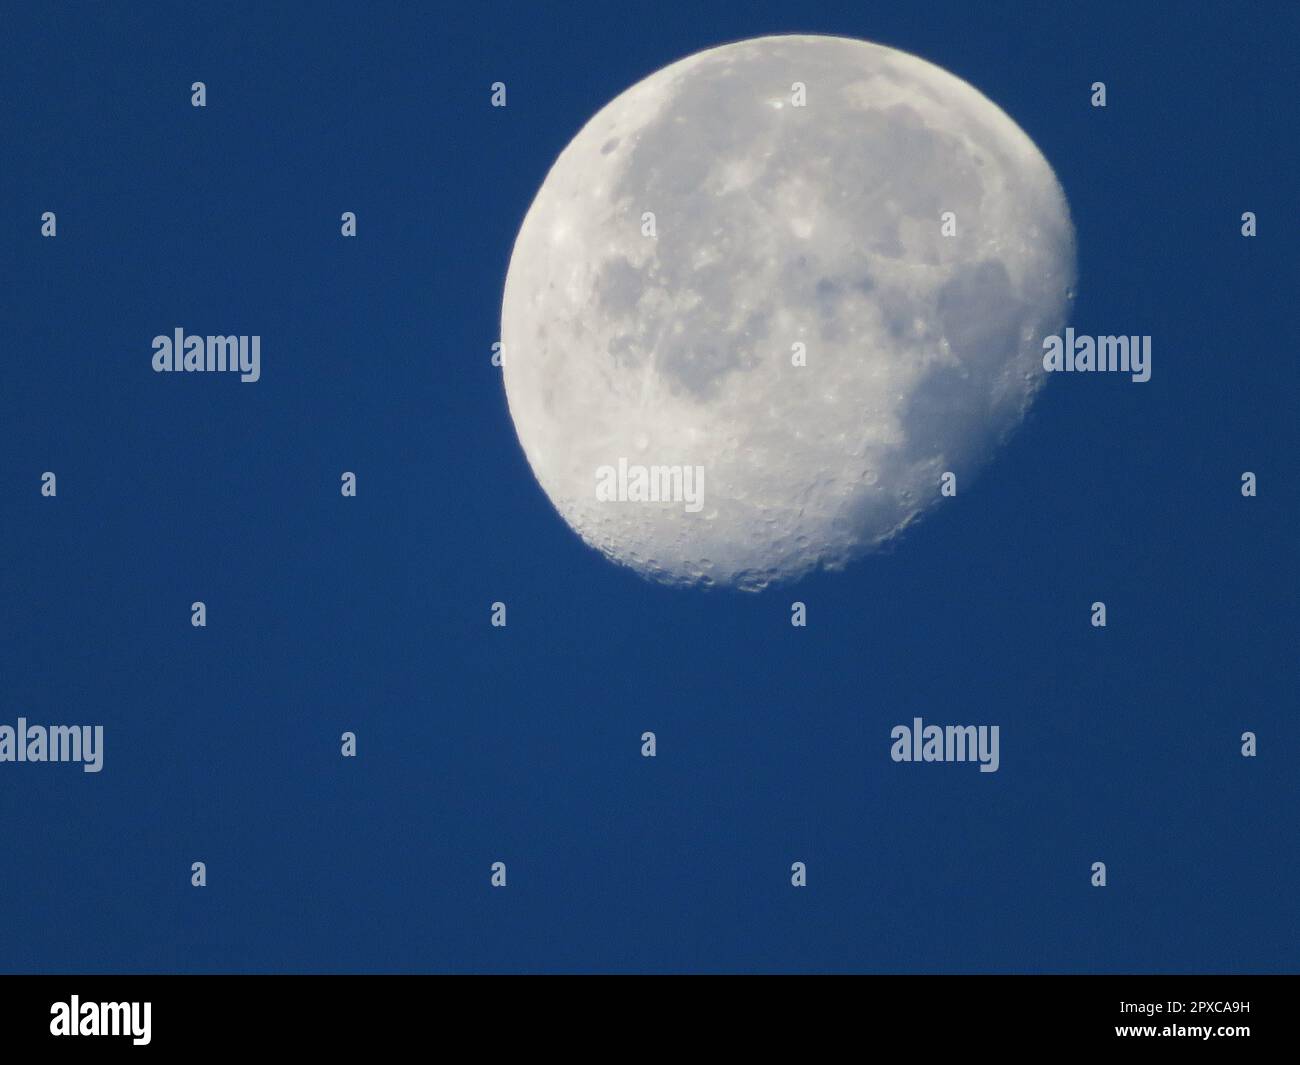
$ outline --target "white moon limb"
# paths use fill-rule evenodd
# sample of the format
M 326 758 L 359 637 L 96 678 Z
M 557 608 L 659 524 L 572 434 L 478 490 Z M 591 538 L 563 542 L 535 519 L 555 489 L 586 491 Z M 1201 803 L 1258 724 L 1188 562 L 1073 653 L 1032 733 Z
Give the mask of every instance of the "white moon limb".
M 502 311 L 503 367 L 509 406 L 522 447 L 542 488 L 572 529 L 610 558 L 662 582 L 760 588 L 821 566 L 832 570 L 889 539 L 940 497 L 941 475 L 953 470 L 962 486 L 1023 416 L 1042 381 L 1041 339 L 1062 326 L 1075 282 L 1074 239 L 1066 202 L 1048 162 L 1010 118 L 969 84 L 915 56 L 865 42 L 824 36 L 778 36 L 743 41 L 689 56 L 634 85 L 595 115 L 558 157 L 528 212 L 511 255 Z M 623 467 L 703 469 L 702 506 L 597 493 L 600 476 Z M 804 344 L 807 365 L 796 365 L 795 344 Z

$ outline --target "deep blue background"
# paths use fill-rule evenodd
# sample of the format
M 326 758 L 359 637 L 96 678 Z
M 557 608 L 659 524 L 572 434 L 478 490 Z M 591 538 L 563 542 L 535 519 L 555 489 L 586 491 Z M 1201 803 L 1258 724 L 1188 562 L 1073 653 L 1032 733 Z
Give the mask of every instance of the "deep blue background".
M 0 722 L 104 723 L 105 769 L 0 764 L 0 970 L 239 971 L 468 970 L 1293 971 L 1300 967 L 1298 834 L 1295 137 L 1295 7 L 1021 6 L 779 3 L 319 8 L 250 4 L 225 11 L 79 4 L 8 12 L 0 45 Z M 1079 331 L 1153 334 L 1153 381 L 1139 386 L 1116 374 L 1052 379 L 1028 422 L 979 482 L 931 514 L 891 552 L 762 596 L 663 590 L 605 562 L 568 531 L 529 473 L 490 356 L 511 243 L 535 190 L 567 140 L 611 97 L 669 61 L 734 38 L 797 30 L 858 36 L 912 51 L 968 79 L 1024 127 L 1059 173 L 1079 231 Z M 152 373 L 150 339 L 177 327 L 263 336 L 262 381 Z M 1002 726 L 1002 769 L 891 763 L 888 729 L 911 718 Z M 508 862 L 509 888 L 489 888 L 489 863 Z M 358 499 L 339 497 L 340 471 L 359 473 Z M 490 109 L 488 85 L 508 82 L 509 108 Z M 489 604 L 509 603 L 508 629 L 489 627 Z M 338 756 L 343 730 L 359 733 L 359 758 Z M 1239 236 L 1241 211 L 1258 212 L 1260 237 Z M 808 629 L 788 625 L 794 598 L 809 604 Z M 1093 599 L 1109 604 L 1105 631 L 1087 623 Z M 339 237 L 342 211 L 359 214 L 358 239 Z M 191 861 L 207 861 L 209 887 L 190 888 Z M 658 732 L 659 758 L 638 755 L 644 729 Z M 808 889 L 789 886 L 794 859 L 809 863 Z M 58 499 L 39 496 L 43 470 L 59 474 Z M 1109 107 L 1088 106 L 1094 79 L 1108 83 Z M 1089 887 L 1092 861 L 1108 863 L 1109 887 Z M 39 237 L 44 210 L 58 212 L 58 238 Z M 1245 729 L 1259 733 L 1259 757 L 1239 756 Z M 1239 495 L 1245 469 L 1259 474 L 1259 498 Z M 207 82 L 208 108 L 190 107 L 192 81 Z M 209 605 L 205 631 L 188 623 L 195 599 Z

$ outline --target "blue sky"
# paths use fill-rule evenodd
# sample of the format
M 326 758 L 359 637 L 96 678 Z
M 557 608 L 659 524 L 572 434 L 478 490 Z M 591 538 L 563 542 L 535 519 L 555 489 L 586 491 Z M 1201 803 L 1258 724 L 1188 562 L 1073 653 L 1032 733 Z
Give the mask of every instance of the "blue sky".
M 1174 7 L 762 4 L 385 7 L 235 5 L 224 11 L 66 6 L 10 15 L 0 68 L 6 165 L 0 169 L 0 330 L 0 722 L 103 723 L 105 769 L 0 764 L 0 971 L 1295 971 L 1298 957 L 1296 365 L 1293 357 L 1295 9 L 1274 4 L 1186 16 Z M 1073 375 L 1049 381 L 1027 423 L 979 480 L 883 555 L 761 595 L 676 591 L 647 584 L 584 547 L 553 511 L 518 448 L 492 352 L 509 249 L 535 190 L 567 140 L 616 93 L 672 60 L 731 39 L 792 30 L 852 35 L 912 51 L 970 81 L 1024 128 L 1054 167 L 1071 205 L 1080 249 L 1076 329 L 1153 335 L 1153 380 Z M 150 372 L 151 338 L 177 327 L 263 336 L 263 378 L 254 385 Z M 889 762 L 889 728 L 912 719 L 1001 725 L 1001 770 Z M 339 498 L 340 471 L 358 472 L 358 498 Z M 494 860 L 508 862 L 509 888 L 487 886 Z M 488 626 L 492 601 L 509 603 L 508 628 Z M 788 625 L 794 598 L 808 603 L 808 629 Z M 339 238 L 343 210 L 358 213 L 358 239 Z M 494 80 L 509 84 L 508 108 L 487 106 Z M 58 472 L 58 499 L 40 498 L 42 471 Z M 357 732 L 359 757 L 339 758 L 342 731 Z M 807 862 L 809 887 L 790 888 L 791 861 Z M 1089 627 L 1088 605 L 1107 602 L 1107 629 Z M 1259 497 L 1240 497 L 1241 471 L 1258 473 Z M 189 626 L 191 601 L 207 602 L 208 628 Z M 1088 106 L 1092 81 L 1108 84 L 1108 108 Z M 39 237 L 44 210 L 58 212 L 58 238 Z M 658 733 L 658 758 L 638 756 L 645 729 Z M 1242 731 L 1259 734 L 1257 758 L 1239 756 Z M 208 887 L 189 887 L 193 860 L 207 862 Z M 192 81 L 208 85 L 208 107 L 188 106 Z M 1244 210 L 1258 213 L 1259 237 L 1239 235 Z M 1088 886 L 1095 860 L 1108 863 L 1108 887 Z

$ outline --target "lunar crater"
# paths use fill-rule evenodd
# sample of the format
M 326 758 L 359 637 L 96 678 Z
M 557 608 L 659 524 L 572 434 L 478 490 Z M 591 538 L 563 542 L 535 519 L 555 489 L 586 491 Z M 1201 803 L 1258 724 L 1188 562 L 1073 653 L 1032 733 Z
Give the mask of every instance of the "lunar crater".
M 525 217 L 511 257 L 502 311 L 505 386 L 515 429 L 535 476 L 566 522 L 605 556 L 659 582 L 756 590 L 822 568 L 834 570 L 894 539 L 938 499 L 941 473 L 956 471 L 963 491 L 1021 419 L 1041 384 L 1040 341 L 1063 324 L 1073 295 L 1076 256 L 1068 208 L 1051 168 L 1016 124 L 970 85 L 913 55 L 843 37 L 754 38 L 691 56 L 644 79 L 603 108 L 561 153 Z M 701 469 L 702 497 L 694 511 L 675 499 L 597 498 L 597 471 L 622 460 L 661 472 Z M 790 87 L 805 84 L 807 106 L 795 106 Z M 942 231 L 945 211 L 955 218 L 955 234 Z

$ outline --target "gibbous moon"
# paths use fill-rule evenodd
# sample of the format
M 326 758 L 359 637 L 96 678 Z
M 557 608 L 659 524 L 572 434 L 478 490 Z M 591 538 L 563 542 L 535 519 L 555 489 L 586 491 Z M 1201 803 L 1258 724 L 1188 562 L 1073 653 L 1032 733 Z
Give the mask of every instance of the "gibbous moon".
M 561 152 L 527 213 L 511 256 L 502 309 L 503 371 L 511 416 L 534 475 L 562 517 L 589 545 L 649 578 L 678 585 L 722 585 L 754 590 L 822 568 L 833 570 L 886 542 L 941 498 L 943 474 L 953 472 L 960 492 L 1020 421 L 1043 381 L 1042 338 L 1061 329 L 1073 294 L 1076 252 L 1067 203 L 1049 164 L 1017 124 L 969 84 L 916 56 L 860 41 L 826 36 L 774 36 L 743 41 L 692 55 L 645 78 L 600 110 Z

